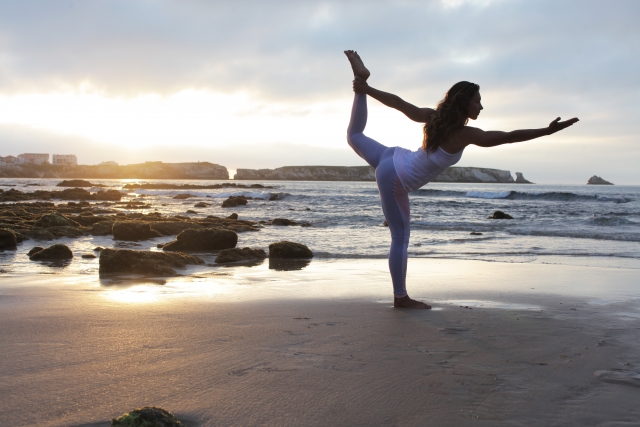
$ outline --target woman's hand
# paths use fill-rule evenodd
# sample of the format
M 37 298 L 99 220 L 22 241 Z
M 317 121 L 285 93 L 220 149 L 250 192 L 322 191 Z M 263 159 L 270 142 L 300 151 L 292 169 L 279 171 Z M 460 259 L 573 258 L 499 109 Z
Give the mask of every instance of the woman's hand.
M 573 118 L 569 120 L 564 121 L 560 122 L 561 118 L 559 117 L 553 121 L 549 124 L 548 129 L 548 133 L 549 135 L 555 133 L 564 129 L 570 126 L 579 121 L 579 119 L 577 118 Z
M 366 92 L 369 87 L 365 80 L 360 77 L 356 77 L 353 81 L 353 89 L 355 93 L 366 93 Z

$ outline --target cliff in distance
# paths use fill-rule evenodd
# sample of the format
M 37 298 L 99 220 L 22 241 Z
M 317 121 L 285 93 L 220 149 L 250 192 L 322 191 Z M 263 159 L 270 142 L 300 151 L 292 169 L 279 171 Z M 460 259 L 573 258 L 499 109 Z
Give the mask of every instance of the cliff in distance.
M 129 179 L 229 179 L 228 170 L 223 166 L 207 162 L 187 163 L 144 162 L 146 163 L 126 165 L 84 165 L 68 166 L 45 164 L 41 165 L 29 164 L 0 168 L 0 177 L 43 178 Z
M 339 166 L 288 166 L 274 169 L 238 169 L 233 179 L 240 180 L 295 180 L 318 181 L 375 181 L 374 169 L 369 166 L 343 167 Z M 482 182 L 489 183 L 515 183 L 510 171 L 484 168 L 468 167 L 450 167 L 433 182 L 449 182 L 472 183 Z

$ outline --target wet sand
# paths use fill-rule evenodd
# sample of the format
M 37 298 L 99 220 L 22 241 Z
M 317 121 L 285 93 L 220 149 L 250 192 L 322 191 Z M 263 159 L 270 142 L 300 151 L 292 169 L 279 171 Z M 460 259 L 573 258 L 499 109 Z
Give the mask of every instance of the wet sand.
M 0 279 L 0 418 L 5 426 L 107 426 L 111 418 L 143 405 L 161 406 L 193 426 L 370 425 L 503 426 L 628 426 L 640 424 L 640 380 L 629 375 L 640 370 L 640 274 L 639 270 L 543 264 L 512 264 L 412 258 L 409 268 L 409 294 L 434 304 L 434 311 L 393 310 L 384 260 L 315 261 L 301 271 L 270 271 L 267 265 L 192 271 L 192 277 L 171 279 L 163 284 L 102 281 L 92 276 L 44 275 Z

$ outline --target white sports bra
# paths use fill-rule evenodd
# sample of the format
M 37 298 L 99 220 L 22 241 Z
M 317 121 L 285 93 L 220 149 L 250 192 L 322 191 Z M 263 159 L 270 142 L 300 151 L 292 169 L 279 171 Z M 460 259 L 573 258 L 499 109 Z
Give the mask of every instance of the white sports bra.
M 408 192 L 415 191 L 435 178 L 447 168 L 457 163 L 461 157 L 464 149 L 454 154 L 449 153 L 440 147 L 433 152 L 427 152 L 421 147 L 415 151 L 411 151 L 401 147 L 396 147 L 393 158 L 395 168 L 399 178 L 404 187 Z

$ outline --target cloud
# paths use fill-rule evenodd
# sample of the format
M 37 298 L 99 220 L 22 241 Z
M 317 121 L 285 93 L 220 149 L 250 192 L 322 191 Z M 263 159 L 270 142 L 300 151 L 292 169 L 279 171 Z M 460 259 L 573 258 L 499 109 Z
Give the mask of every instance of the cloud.
M 331 151 L 342 144 L 345 123 L 337 118 L 321 127 L 309 117 L 321 113 L 313 105 L 349 102 L 351 73 L 342 51 L 349 48 L 359 50 L 372 73 L 371 84 L 422 106 L 433 106 L 454 82 L 465 79 L 481 84 L 485 110 L 476 125 L 482 128 L 507 130 L 545 125 L 556 116 L 579 116 L 582 120 L 557 143 L 569 154 L 573 145 L 597 141 L 611 153 L 611 171 L 622 173 L 622 165 L 640 179 L 630 161 L 640 162 L 640 154 L 628 146 L 640 136 L 637 100 L 640 96 L 640 27 L 636 22 L 640 12 L 640 1 L 622 0 L 614 3 L 598 1 L 455 0 L 437 1 L 347 1 L 298 2 L 294 1 L 106 0 L 53 2 L 42 0 L 0 2 L 0 98 L 13 100 L 13 95 L 74 93 L 85 86 L 115 106 L 150 96 L 157 96 L 161 104 L 186 91 L 227 96 L 246 95 L 251 102 L 234 110 L 237 118 L 246 117 L 245 144 L 256 143 L 250 140 L 257 117 L 283 124 L 272 128 L 267 147 L 283 144 L 322 146 L 304 140 L 326 135 Z M 390 145 L 415 146 L 420 137 L 394 112 L 376 114 L 374 101 L 369 129 Z M 81 157 L 95 155 L 81 141 L 116 146 L 118 130 L 101 121 L 104 138 L 83 138 L 81 131 L 69 136 Z M 196 143 L 192 131 L 175 126 L 176 141 L 194 151 L 212 149 Z M 602 156 L 598 150 L 581 150 L 578 160 L 590 165 Z M 187 122 L 203 126 L 208 117 L 204 112 L 199 119 L 194 113 Z M 60 136 L 60 129 L 41 127 L 43 134 Z M 500 167 L 508 167 L 509 150 L 497 156 L 504 160 Z M 276 165 L 265 154 L 261 168 Z M 163 149 L 167 157 L 160 160 L 169 161 L 177 153 Z M 341 157 L 317 157 L 344 164 Z M 150 128 L 159 116 L 146 116 Z M 293 156 L 289 164 L 306 158 Z M 14 109 L 10 101 L 3 112 Z M 470 159 L 490 160 L 469 154 Z M 12 126 L 0 116 L 0 123 Z M 14 121 L 26 126 L 28 121 Z

